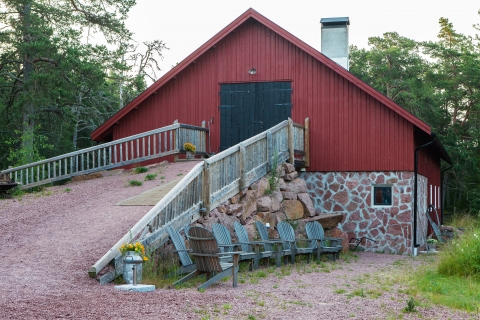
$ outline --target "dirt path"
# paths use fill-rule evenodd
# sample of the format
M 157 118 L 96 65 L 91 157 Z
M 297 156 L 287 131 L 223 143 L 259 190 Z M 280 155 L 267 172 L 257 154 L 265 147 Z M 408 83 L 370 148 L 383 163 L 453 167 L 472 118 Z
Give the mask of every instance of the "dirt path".
M 150 293 L 133 293 L 114 291 L 113 284 L 101 286 L 87 275 L 87 270 L 151 208 L 147 206 L 115 206 L 118 202 L 184 175 L 194 166 L 196 162 L 181 162 L 151 169 L 149 173 L 159 173 L 156 180 L 144 182 L 142 187 L 128 187 L 128 180 L 143 180 L 143 175 L 121 174 L 49 188 L 42 193 L 24 196 L 22 200 L 0 200 L 0 319 L 43 319 L 62 318 L 85 319 L 199 319 L 204 318 L 249 319 L 319 319 L 371 319 L 396 318 L 401 315 L 406 319 L 415 319 L 421 315 L 427 319 L 460 319 L 469 318 L 466 314 L 437 307 L 421 308 L 418 314 L 402 314 L 407 296 L 397 292 L 396 285 L 390 290 L 383 288 L 380 297 L 362 297 L 351 293 L 363 285 L 359 279 L 368 278 L 365 274 L 382 271 L 387 272 L 394 262 L 401 259 L 408 263 L 416 263 L 405 257 L 367 253 L 360 254 L 357 261 L 329 263 L 319 273 L 309 267 L 294 267 L 290 274 L 281 275 L 278 271 L 254 282 L 247 273 L 241 276 L 246 280 L 235 289 L 231 288 L 231 281 L 221 282 L 200 293 L 196 289 L 160 290 Z

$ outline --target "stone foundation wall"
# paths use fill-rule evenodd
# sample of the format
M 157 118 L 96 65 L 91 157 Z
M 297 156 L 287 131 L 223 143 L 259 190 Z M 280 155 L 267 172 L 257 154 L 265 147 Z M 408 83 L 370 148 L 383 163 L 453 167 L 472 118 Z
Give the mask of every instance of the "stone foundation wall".
M 342 213 L 344 217 L 339 227 L 343 232 L 347 233 L 349 238 L 357 238 L 366 237 L 376 240 L 376 243 L 367 240 L 364 244 L 366 251 L 372 251 L 407 254 L 412 254 L 414 177 L 413 172 L 330 172 L 326 173 L 316 172 L 301 172 L 298 176 L 306 181 L 309 193 L 314 202 L 315 209 L 321 213 L 327 213 L 331 214 Z M 374 185 L 393 185 L 392 206 L 373 206 L 372 193 Z M 418 175 L 419 184 L 418 195 L 419 212 L 426 211 L 427 178 Z

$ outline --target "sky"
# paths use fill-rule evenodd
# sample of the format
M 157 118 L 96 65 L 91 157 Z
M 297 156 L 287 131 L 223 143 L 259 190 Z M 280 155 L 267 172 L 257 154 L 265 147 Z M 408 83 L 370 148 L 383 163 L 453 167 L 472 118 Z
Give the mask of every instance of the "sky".
M 480 23 L 480 1 L 474 0 L 403 0 L 399 1 L 379 0 L 334 0 L 330 1 L 318 0 L 314 1 L 256 0 L 223 1 L 213 0 L 172 0 L 168 1 L 152 0 L 137 0 L 136 6 L 132 9 L 126 22 L 127 26 L 134 34 L 135 40 L 139 42 L 157 39 L 162 40 L 170 50 L 164 52 L 164 59 L 160 64 L 162 74 L 170 70 L 172 66 L 181 61 L 248 9 L 252 8 L 314 48 L 320 51 L 320 18 L 335 17 L 350 17 L 349 42 L 361 48 L 368 48 L 368 37 L 380 36 L 384 33 L 394 31 L 405 37 L 420 41 L 436 41 L 439 30 L 438 22 L 440 17 L 448 18 L 457 32 L 473 36 L 480 33 L 471 26 Z

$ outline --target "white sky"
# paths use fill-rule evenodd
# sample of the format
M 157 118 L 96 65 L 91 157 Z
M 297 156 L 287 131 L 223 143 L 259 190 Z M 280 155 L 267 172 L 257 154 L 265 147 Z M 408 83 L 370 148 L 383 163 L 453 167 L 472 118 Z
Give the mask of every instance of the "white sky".
M 257 0 L 234 1 L 224 0 L 172 0 L 168 1 L 152 0 L 137 0 L 137 4 L 131 11 L 126 26 L 135 33 L 134 38 L 139 42 L 149 40 L 160 39 L 171 49 L 164 52 L 164 59 L 161 63 L 162 73 L 167 72 L 172 66 L 181 61 L 244 12 L 251 7 L 269 19 L 316 49 L 320 51 L 320 18 L 349 16 L 350 20 L 349 43 L 362 47 L 368 47 L 368 37 L 379 36 L 386 32 L 395 31 L 401 35 L 419 41 L 429 40 L 436 41 L 439 30 L 438 21 L 440 17 L 448 18 L 458 32 L 472 36 L 480 32 L 471 26 L 480 22 L 478 12 L 480 8 L 480 1 L 474 0 L 403 0 L 399 1 L 379 0 L 334 0 L 330 1 L 320 0 L 313 1 Z

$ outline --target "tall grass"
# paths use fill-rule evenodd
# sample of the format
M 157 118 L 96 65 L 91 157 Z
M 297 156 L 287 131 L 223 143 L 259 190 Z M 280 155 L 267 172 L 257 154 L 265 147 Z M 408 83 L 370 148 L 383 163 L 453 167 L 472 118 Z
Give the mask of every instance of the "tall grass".
M 480 228 L 472 228 L 466 230 L 464 234 L 452 240 L 452 242 L 445 245 L 440 253 L 439 259 L 438 270 L 439 274 L 447 276 L 451 276 L 472 277 L 477 279 L 475 280 L 480 280 Z

